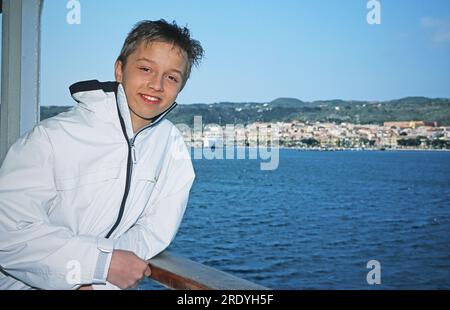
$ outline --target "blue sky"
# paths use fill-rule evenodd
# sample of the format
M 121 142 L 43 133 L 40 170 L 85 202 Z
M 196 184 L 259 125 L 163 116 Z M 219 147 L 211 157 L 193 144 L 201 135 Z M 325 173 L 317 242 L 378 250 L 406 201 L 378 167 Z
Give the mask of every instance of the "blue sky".
M 387 100 L 409 96 L 450 97 L 450 0 L 381 0 L 381 25 L 370 25 L 366 22 L 367 0 L 230 0 L 224 1 L 188 0 L 136 0 L 122 1 L 100 0 L 81 0 L 81 25 L 67 25 L 67 0 L 45 0 L 42 19 L 41 105 L 73 105 L 67 87 L 77 81 L 90 79 L 113 80 L 113 65 L 127 34 L 138 20 L 163 18 L 190 27 L 193 37 L 201 41 L 207 55 L 199 68 L 193 70 L 190 80 L 177 101 L 182 104 L 230 101 L 239 102 L 249 101 L 266 102 L 281 97 L 293 97 L 308 101 L 326 99 Z

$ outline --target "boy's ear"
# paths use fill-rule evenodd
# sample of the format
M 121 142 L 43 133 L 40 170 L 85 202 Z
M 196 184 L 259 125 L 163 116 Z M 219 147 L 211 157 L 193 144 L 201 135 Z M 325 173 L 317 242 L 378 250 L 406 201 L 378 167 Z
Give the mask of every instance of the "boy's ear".
M 115 77 L 116 81 L 120 83 L 122 82 L 123 70 L 123 66 L 121 61 L 120 60 L 116 60 L 115 65 Z

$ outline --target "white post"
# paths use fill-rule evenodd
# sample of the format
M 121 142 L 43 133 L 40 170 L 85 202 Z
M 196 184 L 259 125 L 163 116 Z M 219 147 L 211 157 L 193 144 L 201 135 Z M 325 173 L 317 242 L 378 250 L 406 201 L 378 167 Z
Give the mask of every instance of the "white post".
M 39 120 L 39 81 L 40 39 L 40 19 L 43 0 L 2 0 L 2 59 L 0 115 L 0 163 L 2 162 L 9 148 L 17 139 L 21 135 L 33 127 Z

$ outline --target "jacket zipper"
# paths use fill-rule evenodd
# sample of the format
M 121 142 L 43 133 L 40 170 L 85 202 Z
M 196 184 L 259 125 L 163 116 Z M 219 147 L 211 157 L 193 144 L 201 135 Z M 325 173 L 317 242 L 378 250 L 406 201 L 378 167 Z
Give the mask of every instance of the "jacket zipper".
M 142 128 L 134 135 L 132 139 L 128 139 L 127 133 L 124 121 L 120 113 L 118 106 L 117 107 L 121 128 L 128 146 L 127 169 L 127 173 L 126 177 L 125 188 L 120 207 L 118 216 L 113 226 L 105 237 L 105 238 L 109 238 L 114 231 L 119 225 L 124 213 L 126 201 L 128 196 L 131 185 L 131 178 L 133 170 L 133 166 L 137 161 L 135 147 L 135 141 L 137 136 L 143 131 L 147 129 L 152 127 L 161 121 L 177 104 L 175 102 L 171 107 L 160 115 L 156 120 L 156 121 L 147 126 Z
M 135 150 L 135 148 L 134 141 L 131 145 L 132 154 L 132 158 L 133 164 L 136 164 L 137 160 Z

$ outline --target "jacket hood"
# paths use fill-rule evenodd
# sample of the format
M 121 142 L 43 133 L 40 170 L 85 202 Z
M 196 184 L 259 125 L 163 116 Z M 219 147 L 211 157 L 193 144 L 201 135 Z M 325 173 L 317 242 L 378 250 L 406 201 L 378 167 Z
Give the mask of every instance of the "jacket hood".
M 71 94 L 74 99 L 78 102 L 83 101 L 83 96 L 82 98 L 83 93 L 87 92 L 96 91 L 102 91 L 106 93 L 116 92 L 119 84 L 118 82 L 100 82 L 97 80 L 90 80 L 86 81 L 83 81 L 72 84 L 69 88 Z

